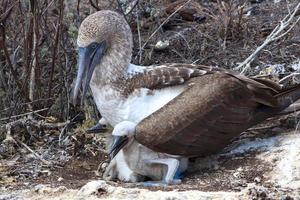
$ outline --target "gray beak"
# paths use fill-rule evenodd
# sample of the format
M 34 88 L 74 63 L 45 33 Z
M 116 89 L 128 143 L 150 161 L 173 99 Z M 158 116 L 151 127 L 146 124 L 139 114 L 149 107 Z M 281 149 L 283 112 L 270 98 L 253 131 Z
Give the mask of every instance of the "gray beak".
M 79 91 L 82 86 L 81 106 L 83 105 L 84 99 L 89 86 L 89 84 L 95 68 L 98 64 L 100 64 L 102 58 L 105 53 L 107 46 L 105 41 L 98 43 L 93 43 L 86 47 L 80 47 L 79 50 L 79 54 L 78 69 L 77 76 L 74 89 L 73 104 L 76 105 L 77 103 L 77 99 L 79 92 Z
M 86 133 L 91 134 L 103 133 L 104 132 L 108 130 L 106 126 L 107 125 L 103 125 L 98 122 L 97 124 L 90 128 L 86 130 Z
M 109 152 L 109 154 L 112 160 L 117 154 L 128 142 L 129 141 L 127 136 L 113 136 L 113 142 L 111 146 L 111 148 Z

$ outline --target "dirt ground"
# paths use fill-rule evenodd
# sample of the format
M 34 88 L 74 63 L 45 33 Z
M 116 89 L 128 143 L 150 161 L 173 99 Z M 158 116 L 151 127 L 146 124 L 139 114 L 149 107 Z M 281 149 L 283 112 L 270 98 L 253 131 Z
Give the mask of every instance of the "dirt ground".
M 148 187 L 131 183 L 113 182 L 90 182 L 94 180 L 102 180 L 101 174 L 108 159 L 105 150 L 106 137 L 102 135 L 86 134 L 84 130 L 90 126 L 90 122 L 75 126 L 67 132 L 56 130 L 46 131 L 40 130 L 35 137 L 18 130 L 4 139 L 0 138 L 0 199 L 124 199 L 186 199 L 300 199 L 300 149 L 299 145 L 300 140 L 297 122 L 300 113 L 296 113 L 280 118 L 272 119 L 261 125 L 244 133 L 227 148 L 218 154 L 203 158 L 191 159 L 191 166 L 182 179 L 182 184 L 163 187 Z M 197 1 L 215 15 L 208 16 L 206 12 L 200 11 L 196 13 L 204 19 L 199 21 L 187 21 L 177 15 L 164 25 L 162 29 L 154 37 L 150 39 L 142 54 L 139 54 L 139 42 L 144 43 L 162 21 L 146 18 L 142 18 L 144 26 L 139 35 L 135 24 L 131 24 L 134 35 L 134 48 L 133 63 L 146 65 L 171 62 L 182 62 L 217 66 L 231 69 L 250 55 L 288 12 L 287 5 L 292 6 L 299 1 L 274 1 L 268 0 L 256 1 L 248 0 L 246 4 L 243 20 L 238 22 L 236 13 L 232 16 L 233 20 L 228 28 L 228 32 L 224 33 L 226 25 L 220 21 L 223 12 L 218 7 L 216 1 Z M 251 65 L 252 75 L 263 75 L 278 81 L 285 76 L 300 69 L 300 35 L 300 26 L 298 23 L 287 37 L 268 46 Z M 156 50 L 155 45 L 160 41 L 169 41 L 169 45 L 165 49 Z M 287 80 L 283 84 L 295 83 L 299 80 L 294 77 Z
M 245 133 L 226 149 L 218 154 L 203 158 L 192 159 L 190 168 L 186 173 L 180 185 L 176 185 L 153 187 L 149 187 L 132 183 L 124 183 L 119 181 L 113 182 L 101 182 L 100 186 L 87 186 L 94 180 L 101 180 L 101 168 L 97 169 L 108 159 L 104 153 L 93 156 L 87 154 L 69 158 L 66 162 L 48 167 L 36 160 L 33 162 L 29 160 L 25 163 L 21 161 L 25 159 L 20 156 L 16 156 L 1 160 L 0 165 L 0 179 L 2 195 L 0 199 L 7 199 L 19 197 L 26 199 L 44 199 L 39 196 L 48 195 L 50 199 L 55 196 L 59 199 L 77 198 L 76 194 L 79 194 L 82 190 L 94 190 L 84 198 L 91 198 L 95 195 L 99 198 L 114 198 L 120 194 L 110 190 L 117 191 L 121 190 L 122 198 L 129 198 L 128 194 L 137 193 L 140 195 L 149 195 L 158 191 L 165 192 L 164 194 L 174 194 L 171 192 L 182 192 L 187 195 L 186 199 L 194 199 L 189 196 L 201 191 L 199 199 L 208 195 L 209 199 L 230 199 L 234 198 L 251 199 L 300 199 L 300 175 L 298 172 L 300 160 L 300 149 L 298 143 L 300 139 L 299 133 L 284 127 L 284 124 L 278 123 L 278 120 L 270 120 L 256 129 Z M 286 169 L 277 169 L 284 161 L 284 165 L 293 167 L 291 176 L 286 175 Z M 290 153 L 293 160 L 283 161 Z M 296 117 L 294 114 L 284 120 L 292 120 Z M 277 181 L 280 179 L 288 181 L 285 183 L 281 183 Z M 213 196 L 219 192 L 223 192 L 222 195 Z M 296 143 L 296 149 L 292 148 Z M 291 155 L 291 149 L 295 154 Z M 265 129 L 265 126 L 270 127 L 274 127 Z M 141 196 L 135 197 L 140 200 Z M 67 194 L 72 196 L 65 197 Z M 92 187 L 88 189 L 84 187 Z

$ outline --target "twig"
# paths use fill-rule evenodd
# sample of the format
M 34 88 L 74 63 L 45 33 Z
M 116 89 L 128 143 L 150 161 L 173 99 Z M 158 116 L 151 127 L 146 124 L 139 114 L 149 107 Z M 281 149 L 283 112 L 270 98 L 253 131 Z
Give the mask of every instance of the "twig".
M 252 131 L 257 131 L 261 130 L 270 129 L 280 126 L 281 125 L 277 124 L 275 125 L 271 125 L 260 127 L 256 127 L 247 129 L 247 132 Z
M 32 1 L 31 6 L 31 12 L 33 16 L 33 56 L 32 65 L 30 73 L 29 86 L 29 99 L 32 101 L 34 101 L 36 89 L 36 71 L 38 67 L 38 51 L 39 53 L 38 44 L 39 34 L 38 23 L 39 19 L 38 18 L 38 2 Z M 28 104 L 30 110 L 32 111 L 34 106 L 33 104 Z M 33 117 L 32 114 L 29 114 L 29 117 Z
M 51 165 L 51 162 L 48 161 L 42 158 L 42 156 L 41 156 L 37 153 L 31 149 L 31 148 L 21 141 L 20 141 L 16 139 L 14 139 L 15 141 L 19 143 L 23 146 L 36 157 L 46 165 L 49 165 L 47 166 Z
M 97 5 L 91 0 L 89 0 L 90 3 L 92 7 L 96 9 L 98 11 L 100 11 L 101 10 L 98 5 Z
M 68 119 L 66 122 L 56 123 L 48 123 L 44 121 L 39 121 L 29 118 L 24 118 L 6 124 L 2 126 L 0 126 L 0 133 L 7 132 L 7 135 L 11 135 L 11 128 L 13 127 L 22 126 L 27 128 L 27 130 L 33 128 L 31 127 L 35 127 L 39 129 L 46 129 L 51 130 L 58 129 L 64 127 L 65 127 L 70 124 L 70 121 Z
M 3 121 L 8 120 L 12 118 L 22 117 L 25 116 L 35 113 L 41 112 L 50 109 L 48 108 L 44 108 L 39 110 L 38 110 L 25 113 L 21 114 L 8 117 L 7 117 L 0 119 L 0 121 Z
M 45 164 L 47 165 L 51 165 L 51 162 L 48 161 L 42 158 L 41 156 L 31 149 L 31 148 L 21 141 L 19 141 L 19 140 L 12 137 L 11 131 L 12 125 L 13 127 L 12 123 L 9 123 L 5 125 L 5 128 L 7 133 L 6 138 L 9 138 L 16 143 L 20 143 L 23 146 L 36 157 L 40 160 Z
M 293 24 L 292 21 L 294 17 L 299 9 L 300 5 L 300 3 L 298 3 L 293 12 L 286 15 L 268 36 L 261 46 L 260 46 L 245 60 L 236 67 L 235 70 L 241 71 L 241 74 L 243 74 L 250 68 L 250 64 L 258 55 L 263 48 L 267 45 L 283 37 L 293 29 L 296 24 L 300 21 L 300 17 L 299 16 Z M 287 30 L 286 29 L 288 27 L 289 27 Z M 286 30 L 285 32 L 282 31 Z
M 125 13 L 124 13 L 126 16 L 130 14 L 138 4 L 139 2 L 139 0 L 134 0 L 134 1 L 129 3 L 129 5 L 125 11 Z
M 291 73 L 291 74 L 286 76 L 278 81 L 280 82 L 278 83 L 281 83 L 285 81 L 287 79 L 291 77 L 293 77 L 299 75 L 300 75 L 300 73 L 298 72 L 293 72 L 295 73 Z
M 141 38 L 140 25 L 140 21 L 138 16 L 137 18 L 137 29 L 138 33 L 139 45 L 139 64 L 141 64 L 142 58 L 142 53 L 141 48 L 142 50 Z
M 48 84 L 49 85 L 48 90 L 48 98 L 50 98 L 52 94 L 52 88 L 54 72 L 55 65 L 57 54 L 57 52 L 59 48 L 59 41 L 61 33 L 61 28 L 63 24 L 63 18 L 64 2 L 63 0 L 59 0 L 59 17 L 57 23 L 57 30 L 56 30 L 54 46 L 52 52 L 52 58 L 51 69 L 50 76 Z
M 5 25 L 2 23 L 0 23 L 0 50 L 1 48 L 4 52 L 5 57 L 7 62 L 7 66 L 9 67 L 12 74 L 12 76 L 17 86 L 17 87 L 25 100 L 28 101 L 30 101 L 27 96 L 26 92 L 23 87 L 18 77 L 19 77 L 18 73 L 17 72 L 13 67 L 8 50 L 6 44 L 6 40 Z
M 4 24 L 6 20 L 9 16 L 10 15 L 12 10 L 13 10 L 13 7 L 19 2 L 15 2 L 14 4 L 10 6 L 11 7 L 7 9 L 4 13 L 0 15 L 0 23 L 3 23 Z
M 143 45 L 142 48 L 141 47 L 139 54 L 141 54 L 140 52 L 142 52 L 152 37 L 161 29 L 163 25 L 167 23 L 171 17 L 172 17 L 183 8 L 192 0 L 189 0 L 187 1 L 182 5 L 176 9 L 173 13 L 166 18 L 160 25 L 150 36 Z

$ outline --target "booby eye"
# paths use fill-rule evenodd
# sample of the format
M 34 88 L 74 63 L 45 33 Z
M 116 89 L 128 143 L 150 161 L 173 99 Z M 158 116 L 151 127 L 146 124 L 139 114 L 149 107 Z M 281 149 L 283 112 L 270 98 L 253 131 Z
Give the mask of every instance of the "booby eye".
M 94 49 L 98 48 L 97 47 L 97 44 L 95 43 L 93 43 L 91 47 Z

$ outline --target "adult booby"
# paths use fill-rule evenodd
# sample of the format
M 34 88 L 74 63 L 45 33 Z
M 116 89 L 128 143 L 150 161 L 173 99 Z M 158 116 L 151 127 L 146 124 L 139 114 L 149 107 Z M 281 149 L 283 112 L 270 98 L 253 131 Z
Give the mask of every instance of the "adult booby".
M 77 43 L 79 47 L 79 66 L 74 93 L 75 102 L 80 88 L 83 84 L 83 99 L 90 84 L 94 99 L 99 110 L 108 123 L 114 127 L 120 125 L 126 133 L 115 134 L 120 136 L 133 135 L 136 141 L 155 151 L 174 155 L 195 156 L 212 154 L 224 148 L 235 137 L 250 127 L 255 125 L 285 109 L 296 100 L 300 98 L 300 85 L 283 91 L 278 84 L 271 81 L 262 79 L 251 79 L 228 70 L 211 67 L 206 67 L 189 64 L 169 64 L 147 67 L 130 64 L 132 52 L 132 34 L 129 26 L 124 18 L 118 13 L 111 11 L 99 11 L 87 17 L 80 26 Z M 116 137 L 113 148 L 115 153 L 124 146 L 126 137 Z M 131 126 L 126 131 L 125 122 L 131 122 Z

